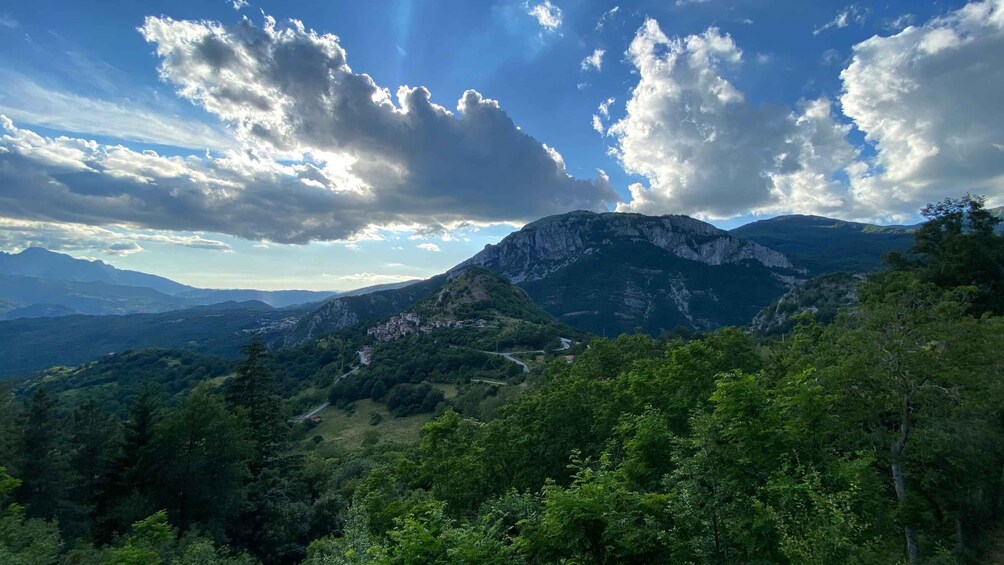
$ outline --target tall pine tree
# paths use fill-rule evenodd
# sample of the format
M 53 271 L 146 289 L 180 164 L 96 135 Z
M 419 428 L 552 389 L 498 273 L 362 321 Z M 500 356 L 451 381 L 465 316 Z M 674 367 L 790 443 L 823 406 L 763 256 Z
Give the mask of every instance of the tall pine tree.
M 14 402 L 14 396 L 8 384 L 0 383 L 0 466 L 4 466 L 10 471 L 16 473 L 16 467 L 18 456 L 20 429 L 18 425 L 19 411 L 19 405 Z
M 71 444 L 72 450 L 70 461 L 77 474 L 73 490 L 70 494 L 70 498 L 81 514 L 81 519 L 70 534 L 70 538 L 89 534 L 94 518 L 105 511 L 110 475 L 117 452 L 118 442 L 118 433 L 117 420 L 104 413 L 92 397 L 75 409 L 72 417 Z
M 47 519 L 60 518 L 67 512 L 66 495 L 71 482 L 71 472 L 62 436 L 62 424 L 58 416 L 56 400 L 49 395 L 44 388 L 40 386 L 32 397 L 23 425 L 21 441 L 21 451 L 22 461 L 19 469 L 22 480 L 19 500 L 27 505 L 28 516 Z
M 255 452 L 250 468 L 253 477 L 257 476 L 263 469 L 273 464 L 288 450 L 289 438 L 289 431 L 284 418 L 281 399 L 278 395 L 276 379 L 267 365 L 268 352 L 260 340 L 256 338 L 242 349 L 245 356 L 236 368 L 234 376 L 227 383 L 225 393 L 226 402 L 234 411 L 241 412 L 246 418 L 255 446 Z
M 103 521 L 101 541 L 106 541 L 111 534 L 124 532 L 135 522 L 151 514 L 156 510 L 151 500 L 151 491 L 156 479 L 156 459 L 151 450 L 155 427 L 160 417 L 160 403 L 156 390 L 148 383 L 142 387 L 129 409 L 128 417 L 123 426 L 121 449 L 113 465 L 109 482 L 109 509 Z
M 276 379 L 267 364 L 268 352 L 264 345 L 256 338 L 244 348 L 245 358 L 240 362 L 226 388 L 226 399 L 232 409 L 245 417 L 254 446 L 247 489 L 247 505 L 233 532 L 235 540 L 259 556 L 263 561 L 276 563 L 296 561 L 302 555 L 309 518 L 306 505 L 303 500 L 298 461 L 290 451 L 289 429 L 277 389 Z

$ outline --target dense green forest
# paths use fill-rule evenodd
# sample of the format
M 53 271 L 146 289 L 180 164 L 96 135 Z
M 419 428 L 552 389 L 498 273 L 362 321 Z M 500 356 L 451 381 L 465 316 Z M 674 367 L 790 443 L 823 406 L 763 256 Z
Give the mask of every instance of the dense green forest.
M 123 412 L 79 388 L 71 404 L 64 389 L 32 386 L 29 397 L 0 394 L 0 564 L 67 564 L 422 563 L 984 563 L 1000 553 L 1004 493 L 1004 240 L 980 199 L 966 197 L 925 207 L 929 222 L 917 231 L 910 251 L 890 257 L 889 268 L 859 283 L 856 303 L 825 324 L 804 313 L 781 335 L 763 339 L 742 328 L 727 328 L 687 339 L 634 334 L 583 343 L 573 364 L 558 355 L 518 386 L 467 385 L 455 401 L 446 401 L 426 383 L 431 365 L 451 355 L 485 354 L 453 348 L 434 350 L 432 338 L 399 340 L 385 350 L 414 370 L 374 369 L 368 388 L 399 408 L 438 411 L 416 444 L 378 442 L 351 449 L 337 445 L 315 450 L 290 421 L 290 398 L 300 389 L 330 385 L 363 338 L 352 331 L 300 348 L 271 354 L 253 341 L 229 375 L 172 392 L 150 383 L 132 391 Z M 454 362 L 457 383 L 483 359 Z M 158 379 L 122 374 L 122 383 Z

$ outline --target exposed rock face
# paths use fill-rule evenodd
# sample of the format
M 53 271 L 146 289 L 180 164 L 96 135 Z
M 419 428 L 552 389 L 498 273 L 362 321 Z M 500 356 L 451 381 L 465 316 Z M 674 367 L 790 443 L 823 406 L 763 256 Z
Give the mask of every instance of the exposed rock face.
M 647 242 L 680 258 L 712 265 L 732 264 L 752 260 L 769 268 L 792 269 L 792 265 L 784 255 L 755 243 L 739 239 L 707 223 L 684 216 L 675 215 L 652 217 L 635 214 L 606 213 L 602 214 L 580 211 L 541 219 L 508 236 L 497 245 L 488 245 L 479 253 L 455 267 L 451 272 L 462 270 L 473 265 L 484 266 L 505 275 L 514 283 L 529 282 L 539 280 L 616 240 Z
M 791 330 L 795 324 L 794 318 L 810 311 L 819 322 L 828 323 L 835 318 L 840 308 L 853 307 L 858 302 L 857 285 L 866 279 L 866 275 L 847 273 L 831 273 L 811 279 L 789 291 L 759 312 L 752 321 L 751 327 L 754 331 L 763 335 L 781 334 Z
M 746 323 L 759 309 L 805 278 L 783 254 L 750 241 L 741 240 L 707 223 L 684 216 L 651 217 L 635 214 L 575 212 L 535 221 L 450 270 L 451 277 L 472 266 L 483 266 L 519 284 L 551 314 L 570 324 L 597 332 L 615 333 L 640 328 L 653 333 L 684 327 L 691 329 L 707 329 L 722 325 Z
M 484 250 L 442 275 L 401 289 L 377 292 L 363 296 L 334 298 L 306 317 L 278 344 L 293 345 L 360 323 L 364 323 L 404 311 L 413 304 L 473 267 L 483 267 L 521 286 L 536 303 L 560 321 L 601 334 L 614 335 L 639 329 L 655 334 L 680 328 L 708 329 L 724 325 L 746 325 L 759 310 L 805 279 L 804 272 L 794 267 L 783 254 L 751 241 L 742 240 L 709 224 L 684 216 L 651 217 L 635 214 L 576 212 L 539 219 Z
M 297 326 L 294 333 L 286 340 L 293 343 L 283 343 L 283 345 L 290 345 L 318 338 L 338 330 L 353 326 L 360 322 L 359 317 L 345 298 L 337 298 L 328 301 L 301 321 Z

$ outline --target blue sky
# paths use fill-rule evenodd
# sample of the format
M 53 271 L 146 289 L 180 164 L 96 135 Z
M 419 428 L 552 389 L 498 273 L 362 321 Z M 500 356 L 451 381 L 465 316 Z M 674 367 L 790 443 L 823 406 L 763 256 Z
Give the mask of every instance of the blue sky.
M 783 213 L 810 213 L 881 222 L 909 221 L 926 200 L 969 190 L 988 195 L 998 205 L 1004 192 L 1001 92 L 1002 2 L 891 2 L 875 3 L 696 0 L 619 2 L 553 1 L 327 1 L 233 3 L 221 2 L 82 2 L 12 3 L 0 8 L 0 114 L 7 117 L 0 144 L 0 246 L 13 250 L 35 244 L 207 287 L 342 289 L 436 274 L 535 217 L 577 208 L 695 215 L 724 228 Z

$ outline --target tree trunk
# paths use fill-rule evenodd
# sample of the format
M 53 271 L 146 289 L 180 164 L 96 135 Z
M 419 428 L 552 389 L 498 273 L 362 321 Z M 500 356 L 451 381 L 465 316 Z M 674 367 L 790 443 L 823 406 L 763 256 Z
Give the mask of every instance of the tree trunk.
M 903 397 L 899 430 L 899 438 L 891 447 L 892 461 L 892 473 L 897 500 L 901 509 L 905 505 L 906 497 L 906 486 L 901 464 L 901 457 L 907 442 L 910 426 L 909 416 L 911 408 L 911 399 L 909 393 L 905 393 Z M 909 563 L 917 563 L 920 557 L 914 528 L 906 524 L 904 531 L 908 559 Z
M 722 558 L 722 551 L 720 539 L 718 519 L 718 506 L 717 502 L 718 498 L 717 487 L 716 483 L 712 481 L 712 502 L 713 500 L 712 516 L 713 536 L 715 548 L 715 554 L 716 558 Z
M 956 515 L 955 521 L 956 537 L 956 544 L 954 552 L 957 560 L 961 563 L 965 554 L 965 544 L 964 527 L 961 512 Z

